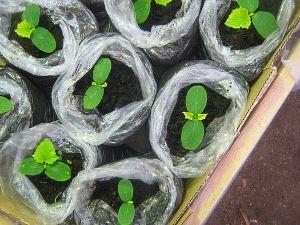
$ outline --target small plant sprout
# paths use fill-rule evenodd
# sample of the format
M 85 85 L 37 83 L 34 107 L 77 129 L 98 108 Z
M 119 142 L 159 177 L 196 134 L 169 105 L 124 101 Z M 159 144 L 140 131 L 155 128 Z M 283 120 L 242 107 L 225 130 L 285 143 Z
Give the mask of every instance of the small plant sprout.
M 252 22 L 257 32 L 265 39 L 277 29 L 278 27 L 275 17 L 270 13 L 269 12 L 261 11 L 256 12 L 259 6 L 259 0 L 236 0 L 240 7 L 232 11 L 225 23 L 226 26 L 236 29 L 244 28 L 249 29 L 249 28 Z
M 0 115 L 7 113 L 11 111 L 13 107 L 13 105 L 12 101 L 2 96 L 0 96 Z
M 32 156 L 27 158 L 23 159 L 19 168 L 19 173 L 29 176 L 35 176 L 40 174 L 44 172 L 46 176 L 56 181 L 62 182 L 71 179 L 71 170 L 70 166 L 62 162 L 60 162 L 61 158 L 56 152 L 54 145 L 50 139 L 46 138 L 39 144 Z
M 100 103 L 102 99 L 104 94 L 104 90 L 107 86 L 106 80 L 107 80 L 110 74 L 112 65 L 111 60 L 107 58 L 103 58 L 98 61 L 93 70 L 93 77 L 94 83 L 93 81 L 90 87 L 89 87 L 85 93 L 83 100 L 83 105 L 85 109 L 91 110 L 96 108 Z
M 31 39 L 32 43 L 40 50 L 46 53 L 52 53 L 56 48 L 56 41 L 52 34 L 46 29 L 42 27 L 38 27 L 39 22 L 40 18 L 40 8 L 38 5 L 34 4 L 29 4 L 26 8 L 24 12 L 22 14 L 22 21 L 17 25 L 17 29 L 15 31 L 19 37 Z
M 206 106 L 207 102 L 207 94 L 205 89 L 201 86 L 192 86 L 189 90 L 186 96 L 186 107 L 188 112 L 183 112 L 184 116 L 188 120 L 183 127 L 181 134 L 181 142 L 184 149 L 189 150 L 193 150 L 197 149 L 200 145 L 203 139 L 205 130 L 202 121 L 206 118 L 207 114 L 201 114 L 204 110 Z
M 133 221 L 135 216 L 135 209 L 133 201 L 132 202 L 133 196 L 133 186 L 130 180 L 126 179 L 122 179 L 118 184 L 118 192 L 119 196 L 123 202 L 123 203 L 119 209 L 118 214 L 118 222 L 122 225 L 128 225 L 132 224 Z
M 134 4 L 134 9 L 136 17 L 136 20 L 138 24 L 142 24 L 146 21 L 149 16 L 151 8 L 151 1 L 155 1 L 157 5 L 167 6 L 173 0 L 136 0 Z

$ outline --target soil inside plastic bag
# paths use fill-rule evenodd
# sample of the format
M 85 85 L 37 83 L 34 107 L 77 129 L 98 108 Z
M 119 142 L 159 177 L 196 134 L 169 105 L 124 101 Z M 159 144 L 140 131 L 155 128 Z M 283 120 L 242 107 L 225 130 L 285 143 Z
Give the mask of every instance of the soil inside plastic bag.
M 224 46 L 230 47 L 234 50 L 241 50 L 260 45 L 265 41 L 257 32 L 252 23 L 249 29 L 234 29 L 226 26 L 225 23 L 228 17 L 234 9 L 239 8 L 238 2 L 232 1 L 229 9 L 220 23 L 219 27 L 221 39 Z M 257 11 L 266 11 L 272 14 L 276 17 L 279 11 L 282 1 L 274 0 L 260 0 L 259 7 Z
M 177 102 L 173 111 L 170 118 L 167 129 L 167 135 L 166 139 L 168 146 L 170 149 L 171 154 L 179 157 L 183 157 L 189 152 L 183 148 L 181 142 L 181 131 L 186 121 L 182 112 L 186 112 L 185 100 L 188 90 L 195 85 L 190 85 L 180 90 Z M 207 91 L 208 101 L 205 109 L 203 113 L 207 113 L 208 114 L 205 120 L 202 121 L 204 125 L 205 129 L 214 119 L 225 115 L 227 110 L 231 104 L 231 100 L 224 97 L 206 86 L 202 85 Z M 201 149 L 193 151 L 198 153 Z
M 143 100 L 143 97 L 140 84 L 138 79 L 134 74 L 132 70 L 124 64 L 108 56 L 102 56 L 108 58 L 112 61 L 112 69 L 110 75 L 106 81 L 108 86 L 105 88 L 105 92 L 102 100 L 98 107 L 99 112 L 104 115 L 109 113 L 113 111 L 118 108 L 121 108 L 133 102 Z M 81 80 L 77 82 L 74 93 L 76 95 L 84 96 L 85 92 L 91 85 L 93 81 L 92 77 L 93 67 Z
M 53 53 L 46 53 L 40 50 L 36 47 L 35 46 L 30 39 L 26 38 L 19 37 L 15 31 L 16 28 L 17 30 L 17 26 L 22 20 L 22 13 L 17 13 L 12 15 L 11 23 L 11 27 L 8 38 L 11 40 L 15 40 L 23 47 L 26 52 L 37 58 L 45 58 L 52 54 Z M 39 22 L 38 27 L 41 27 L 45 28 L 50 31 L 50 32 L 54 37 L 56 41 L 57 46 L 56 51 L 58 50 L 62 50 L 63 46 L 63 35 L 60 26 L 53 23 L 48 15 L 42 13 L 41 9 L 41 14 Z

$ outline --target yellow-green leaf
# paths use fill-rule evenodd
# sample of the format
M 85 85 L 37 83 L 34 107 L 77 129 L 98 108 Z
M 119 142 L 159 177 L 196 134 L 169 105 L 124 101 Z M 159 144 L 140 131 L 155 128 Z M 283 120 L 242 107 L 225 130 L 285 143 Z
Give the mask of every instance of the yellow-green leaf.
M 247 9 L 243 8 L 240 7 L 240 8 L 233 10 L 231 14 L 229 16 L 225 23 L 226 26 L 236 29 L 244 28 L 248 29 L 250 27 L 251 23 L 251 18 Z
M 133 221 L 135 216 L 135 209 L 133 204 L 131 203 L 123 203 L 120 208 L 118 212 L 118 222 L 122 225 L 128 225 L 132 224 Z
M 133 186 L 130 180 L 126 179 L 122 179 L 118 184 L 118 192 L 120 197 L 123 202 L 128 202 L 132 200 L 133 196 Z
M 171 2 L 173 1 L 171 0 L 155 0 L 156 3 L 160 5 L 166 6 Z
M 111 71 L 112 64 L 110 59 L 108 58 L 101 58 L 94 67 L 93 72 L 93 78 L 96 83 L 101 85 L 102 84 L 106 81 Z
M 2 96 L 0 96 L 0 115 L 3 114 L 4 114 L 11 111 L 13 107 L 13 103 L 8 99 Z
M 39 5 L 33 4 L 28 4 L 24 12 L 22 14 L 22 20 L 25 20 L 32 25 L 32 27 L 36 28 L 39 22 L 40 16 L 40 9 Z
M 88 88 L 88 89 L 85 93 L 83 100 L 83 104 L 84 108 L 89 109 L 87 110 L 95 109 L 100 103 L 103 97 L 104 93 L 104 89 L 102 86 L 98 85 L 94 86 L 92 86 Z
M 32 33 L 35 29 L 30 23 L 25 20 L 22 21 L 22 22 L 17 25 L 17 29 L 15 31 L 18 35 L 18 36 L 26 38 L 30 38 L 30 37 Z
M 51 140 L 47 138 L 46 138 L 39 144 L 35 151 L 33 155 L 34 160 L 39 163 L 53 164 L 55 162 L 60 158 L 56 154 L 54 146 Z
M 194 120 L 190 121 L 190 120 L 186 122 L 182 130 L 181 135 L 181 141 L 183 148 L 187 149 L 188 150 L 196 150 L 200 145 L 203 139 L 205 130 L 202 122 L 197 120 Z
M 22 174 L 29 176 L 35 176 L 41 174 L 44 170 L 44 165 L 35 161 L 32 157 L 24 159 L 23 159 L 20 166 L 18 171 Z
M 194 86 L 190 88 L 186 96 L 186 107 L 189 113 L 197 114 L 202 113 L 206 106 L 207 102 L 207 95 L 206 91 L 203 87 L 198 85 L 199 86 Z
M 32 32 L 31 37 L 32 43 L 39 49 L 44 52 L 48 53 L 52 53 L 56 48 L 56 41 L 52 34 L 46 29 L 41 27 L 38 27 L 37 29 Z
M 134 9 L 136 17 L 136 20 L 138 24 L 140 24 L 144 23 L 147 19 L 150 13 L 151 5 L 151 0 L 137 0 L 134 4 Z

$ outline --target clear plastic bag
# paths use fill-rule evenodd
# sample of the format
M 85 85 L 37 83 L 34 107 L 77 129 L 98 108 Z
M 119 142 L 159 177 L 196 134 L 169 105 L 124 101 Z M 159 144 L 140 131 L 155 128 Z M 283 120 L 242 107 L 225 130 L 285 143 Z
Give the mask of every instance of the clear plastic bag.
M 55 123 L 51 123 L 49 124 L 42 124 L 24 131 L 15 134 L 5 142 L 0 152 L 0 189 L 6 197 L 7 197 L 12 201 L 22 201 L 36 213 L 44 224 L 53 224 L 61 223 L 65 219 L 74 211 L 75 207 L 78 207 L 84 199 L 88 197 L 92 190 L 87 182 L 84 184 L 78 181 L 75 177 L 67 189 L 62 193 L 62 202 L 60 203 L 50 205 L 46 203 L 39 191 L 27 177 L 18 172 L 19 165 L 23 159 L 32 155 L 39 143 L 45 138 L 49 138 L 57 145 L 62 152 L 71 153 L 80 153 L 84 159 L 84 169 L 92 169 L 97 164 L 97 159 L 94 148 L 82 142 L 74 141 L 76 140 L 70 138 L 66 130 L 62 125 Z
M 212 61 L 193 61 L 184 64 L 172 72 L 172 78 L 168 80 L 159 93 L 152 108 L 150 120 L 150 132 L 149 136 L 152 147 L 157 156 L 169 167 L 174 174 L 181 178 L 188 178 L 201 176 L 209 170 L 224 152 L 228 149 L 235 137 L 238 126 L 246 105 L 248 92 L 248 86 L 246 82 L 243 78 L 238 76 L 234 70 L 225 68 L 219 64 Z M 179 157 L 171 154 L 166 140 L 167 134 L 167 127 L 173 110 L 176 104 L 178 98 L 178 94 L 181 89 L 194 83 L 203 84 L 226 98 L 230 99 L 231 103 L 224 116 L 214 119 L 207 127 L 203 141 L 199 152 L 190 151 L 183 157 Z
M 118 144 L 134 133 L 146 120 L 148 116 L 156 94 L 156 84 L 153 77 L 151 64 L 144 54 L 139 50 L 131 45 L 130 42 L 118 35 L 110 34 L 105 35 L 99 34 L 83 41 L 80 48 L 76 59 L 65 76 L 61 76 L 54 85 L 52 95 L 52 100 L 53 106 L 61 122 L 68 129 L 72 130 L 73 134 L 82 140 L 94 145 L 99 145 L 104 143 L 109 144 Z M 76 84 L 94 65 L 102 54 L 108 55 L 117 60 L 123 63 L 131 69 L 139 80 L 144 100 L 131 103 L 110 113 L 103 115 L 94 111 L 92 114 L 85 114 L 82 109 L 82 98 L 73 94 Z
M 88 36 L 97 33 L 97 26 L 93 15 L 77 0 L 60 1 L 36 0 L 13 0 L 15 1 L 0 0 L 0 53 L 12 64 L 36 76 L 54 76 L 63 74 L 68 68 L 74 59 L 76 52 L 81 41 Z M 47 15 L 49 15 L 54 24 L 59 24 L 63 35 L 63 49 L 57 51 L 45 58 L 36 58 L 25 52 L 22 46 L 16 41 L 8 39 L 11 23 L 11 18 L 13 13 L 19 13 L 25 10 L 25 6 L 31 3 L 38 4 Z
M 136 207 L 136 215 L 133 224 L 138 225 L 159 225 L 166 224 L 173 213 L 177 208 L 181 202 L 183 192 L 183 188 L 181 180 L 175 177 L 172 173 L 163 163 L 156 159 L 134 158 L 130 158 L 125 160 L 124 160 L 84 172 L 79 174 L 78 178 L 81 182 L 106 181 L 115 178 L 120 178 L 140 180 L 147 184 L 157 183 L 159 186 L 159 192 L 154 196 L 148 199 Z M 78 224 L 83 225 L 101 225 L 108 224 L 115 225 L 119 224 L 117 218 L 117 213 L 105 202 L 99 199 L 87 203 L 87 205 L 82 205 L 76 212 Z
M 232 1 L 233 0 L 206 0 L 199 17 L 199 26 L 201 35 L 207 51 L 212 59 L 229 67 L 237 69 L 248 81 L 252 81 L 260 75 L 270 54 L 273 52 L 283 39 L 287 29 L 295 7 L 294 0 L 283 0 L 277 17 L 277 21 L 279 28 L 266 39 L 261 45 L 243 50 L 232 50 L 228 47 L 224 46 L 220 37 L 219 26 L 220 22 L 225 15 Z
M 136 46 L 145 50 L 148 55 L 158 63 L 164 64 L 169 63 L 174 63 L 182 58 L 192 47 L 195 42 L 196 32 L 197 20 L 200 10 L 201 0 L 181 0 L 182 6 L 180 10 L 176 13 L 176 18 L 166 25 L 157 25 L 152 27 L 150 32 L 141 30 L 136 21 L 132 0 L 104 0 L 106 10 L 113 24 L 119 32 Z

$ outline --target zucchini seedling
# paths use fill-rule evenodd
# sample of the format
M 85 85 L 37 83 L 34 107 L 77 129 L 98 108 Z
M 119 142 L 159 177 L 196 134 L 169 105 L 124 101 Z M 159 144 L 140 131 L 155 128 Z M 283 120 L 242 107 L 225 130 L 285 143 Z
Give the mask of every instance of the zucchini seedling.
M 91 110 L 96 108 L 100 103 L 102 99 L 104 94 L 104 90 L 107 86 L 106 80 L 107 80 L 110 74 L 112 65 L 111 60 L 108 58 L 103 58 L 98 61 L 93 70 L 93 80 L 94 80 L 91 85 L 87 90 L 85 93 L 83 100 L 83 105 L 85 109 Z
M 46 53 L 53 53 L 56 48 L 56 41 L 52 34 L 46 29 L 42 27 L 38 27 L 38 26 L 40 19 L 40 9 L 39 5 L 33 4 L 29 4 L 26 8 L 24 12 L 22 14 L 22 21 L 17 25 L 17 29 L 15 31 L 19 37 L 26 38 L 30 39 L 35 46 L 40 50 Z
M 133 199 L 133 195 L 134 189 L 133 191 L 133 186 L 130 180 L 126 179 L 123 179 L 119 181 L 118 186 L 118 192 L 119 196 L 123 202 L 118 212 L 118 222 L 122 225 L 128 225 L 132 224 L 133 221 L 135 216 L 136 211 L 135 210 L 134 204 L 132 200 Z
M 46 138 L 39 144 L 32 156 L 24 159 L 22 161 L 18 171 L 22 174 L 29 176 L 35 176 L 40 174 L 44 172 L 46 176 L 53 180 L 61 182 L 69 180 L 71 177 L 71 169 L 69 165 L 62 162 L 60 162 L 62 157 L 61 158 L 62 152 L 59 150 L 57 155 L 54 145 L 50 139 Z M 67 162 L 70 164 L 72 162 Z
M 277 29 L 278 27 L 275 17 L 270 13 L 269 12 L 261 11 L 256 12 L 259 6 L 259 0 L 236 0 L 239 6 L 239 8 L 233 10 L 227 19 L 225 23 L 226 26 L 236 29 L 244 28 L 249 29 L 252 23 L 257 32 L 265 39 Z
M 0 96 L 0 115 L 7 113 L 11 111 L 13 107 L 13 105 L 12 101 L 6 98 L 7 97 Z
M 183 127 L 181 134 L 181 142 L 184 149 L 189 150 L 193 150 L 197 149 L 200 145 L 203 139 L 205 130 L 202 121 L 206 118 L 207 114 L 202 114 L 206 106 L 207 102 L 207 93 L 205 89 L 201 86 L 192 86 L 189 90 L 186 96 L 186 108 L 188 112 L 183 112 L 184 116 L 188 120 Z

